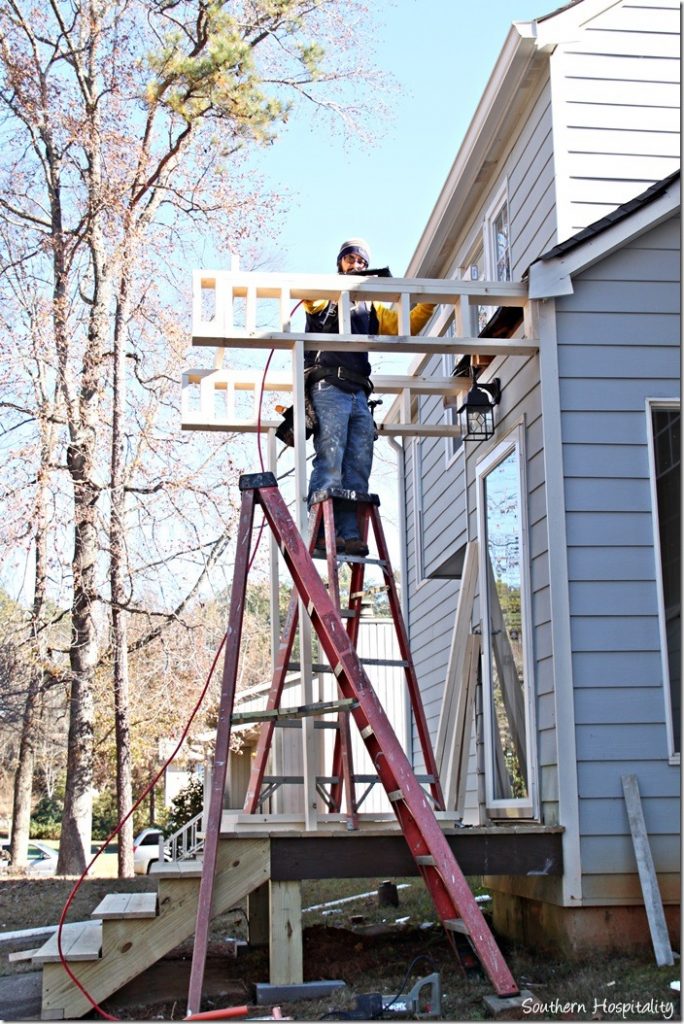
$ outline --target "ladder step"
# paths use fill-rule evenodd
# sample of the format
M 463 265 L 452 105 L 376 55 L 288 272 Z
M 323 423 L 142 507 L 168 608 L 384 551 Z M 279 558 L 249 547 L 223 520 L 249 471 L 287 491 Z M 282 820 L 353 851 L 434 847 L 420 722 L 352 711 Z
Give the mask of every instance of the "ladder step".
M 358 706 L 358 702 L 351 698 L 338 701 L 322 702 L 290 708 L 278 708 L 260 711 L 239 713 L 232 714 L 231 723 L 245 723 L 274 720 L 286 718 L 298 718 L 316 715 L 327 714 L 340 711 L 348 711 Z
M 403 794 L 401 790 L 397 790 L 387 792 L 388 798 L 391 802 L 398 802 L 403 800 Z
M 424 866 L 435 867 L 435 858 L 431 855 L 419 855 L 415 857 L 417 865 Z
M 384 568 L 389 567 L 389 562 L 386 560 L 367 556 L 351 555 L 341 553 L 337 553 L 335 557 L 335 561 L 342 564 L 345 563 L 353 563 L 369 565 L 376 565 Z
M 460 918 L 455 918 L 444 920 L 443 925 L 446 930 L 458 933 L 469 937 L 470 933 L 464 921 Z

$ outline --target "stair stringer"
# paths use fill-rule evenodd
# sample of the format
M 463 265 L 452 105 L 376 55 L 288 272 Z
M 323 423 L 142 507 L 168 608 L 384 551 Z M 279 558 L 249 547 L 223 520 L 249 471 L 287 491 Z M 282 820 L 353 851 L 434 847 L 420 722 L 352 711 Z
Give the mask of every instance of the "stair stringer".
M 70 970 L 98 1004 L 141 973 L 194 932 L 199 892 L 200 877 L 164 877 L 164 868 L 159 871 L 159 914 L 156 918 L 128 920 L 103 920 L 102 957 L 95 961 L 69 963 Z M 234 842 L 229 839 L 220 839 L 212 902 L 212 917 L 224 912 L 270 879 L 270 841 L 266 838 Z M 43 964 L 43 979 L 41 1020 L 77 1019 L 93 1007 L 70 978 L 61 963 Z

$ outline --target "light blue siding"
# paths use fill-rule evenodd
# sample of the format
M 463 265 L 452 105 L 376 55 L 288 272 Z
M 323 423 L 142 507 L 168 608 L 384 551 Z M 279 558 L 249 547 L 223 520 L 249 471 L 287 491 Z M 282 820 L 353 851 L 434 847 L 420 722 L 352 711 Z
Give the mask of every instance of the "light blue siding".
M 656 397 L 673 398 L 679 394 L 679 218 L 672 218 L 574 278 L 574 294 L 556 301 L 567 538 L 582 863 L 583 876 L 634 872 L 634 862 L 620 781 L 620 774 L 635 773 L 640 781 L 644 811 L 658 872 L 672 872 L 679 845 L 678 767 L 668 764 L 666 700 L 662 679 L 646 399 Z

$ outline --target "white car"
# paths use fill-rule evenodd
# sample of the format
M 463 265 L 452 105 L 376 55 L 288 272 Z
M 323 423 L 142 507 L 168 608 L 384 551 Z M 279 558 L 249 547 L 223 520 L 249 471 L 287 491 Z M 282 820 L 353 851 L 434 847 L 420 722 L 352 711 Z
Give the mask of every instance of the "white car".
M 160 829 L 149 827 L 144 829 L 134 840 L 133 850 L 134 854 L 134 873 L 139 874 L 149 874 L 152 864 L 157 863 L 159 859 L 159 839 L 164 836 Z M 169 856 L 165 854 L 164 860 L 170 860 Z
M 56 872 L 58 857 L 57 851 L 51 847 L 37 840 L 30 840 L 27 849 L 27 873 L 32 876 L 54 876 Z M 0 859 L 5 865 L 9 865 L 10 853 L 10 839 L 1 839 L 0 844 Z

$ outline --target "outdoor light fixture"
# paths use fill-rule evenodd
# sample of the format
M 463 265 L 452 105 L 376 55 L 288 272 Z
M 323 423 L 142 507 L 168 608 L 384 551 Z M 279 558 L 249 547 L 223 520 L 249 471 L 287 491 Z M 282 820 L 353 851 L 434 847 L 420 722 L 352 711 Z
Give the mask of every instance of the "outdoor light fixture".
M 475 378 L 473 368 L 471 368 L 472 384 L 471 388 L 467 393 L 464 403 L 458 410 L 458 415 L 464 440 L 486 440 L 494 435 L 494 406 L 499 404 L 501 395 L 500 379 L 496 378 L 489 383 L 478 383 Z

